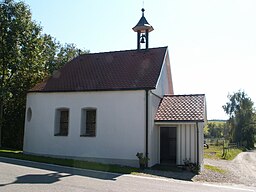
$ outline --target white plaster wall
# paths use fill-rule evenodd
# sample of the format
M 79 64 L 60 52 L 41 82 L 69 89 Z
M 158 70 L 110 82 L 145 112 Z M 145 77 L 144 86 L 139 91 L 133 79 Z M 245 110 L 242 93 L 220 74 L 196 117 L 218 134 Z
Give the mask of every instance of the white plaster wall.
M 162 97 L 165 95 L 170 93 L 172 85 L 169 85 L 168 75 L 167 71 L 167 67 L 170 67 L 168 51 L 167 50 L 163 63 L 161 71 L 159 78 L 157 82 L 156 89 L 150 91 L 149 94 L 149 136 L 148 134 L 149 140 L 149 156 L 150 160 L 149 162 L 149 166 L 153 166 L 155 164 L 160 163 L 160 130 L 157 125 L 155 125 L 154 119 Z
M 27 110 L 30 106 L 32 110 L 32 119 L 28 122 L 26 117 L 25 125 L 24 151 L 30 153 L 49 155 L 53 155 L 77 157 L 104 158 L 130 160 L 137 161 L 136 152 L 145 152 L 145 91 L 106 91 L 102 92 L 83 92 L 49 93 L 28 93 L 27 98 Z M 80 137 L 81 109 L 87 107 L 92 107 L 97 109 L 96 130 L 96 137 Z M 69 108 L 69 132 L 68 136 L 54 136 L 54 130 L 55 114 L 56 108 L 63 108 Z
M 159 127 L 155 124 L 154 119 L 162 97 L 167 94 L 169 94 L 173 92 L 173 90 L 171 90 L 172 86 L 172 80 L 171 73 L 166 72 L 170 66 L 170 63 L 168 51 L 166 51 L 166 54 L 163 63 L 160 75 L 157 82 L 156 89 L 150 91 L 149 94 L 149 125 L 148 123 L 149 128 L 148 132 L 149 146 L 149 156 L 150 160 L 149 162 L 149 166 L 152 166 L 158 163 L 160 163 L 160 131 Z M 170 75 L 170 77 L 167 76 Z
M 154 90 L 152 90 L 152 92 L 159 96 L 163 97 L 163 95 L 168 94 L 170 94 L 170 92 L 173 92 L 169 89 L 173 86 L 171 85 L 169 85 L 168 76 L 167 67 L 170 67 L 168 51 L 166 53 L 165 59 L 164 59 L 161 71 L 159 78 L 157 82 L 156 89 Z M 169 78 L 172 79 L 172 77 Z
M 150 160 L 149 162 L 149 166 L 152 166 L 158 163 L 160 163 L 160 129 L 156 126 L 154 122 L 154 118 L 158 108 L 161 98 L 158 97 L 152 94 L 149 94 L 149 135 L 148 133 L 149 139 L 149 156 Z
M 203 148 L 204 140 L 204 130 L 203 132 L 205 124 L 206 123 L 201 122 L 199 124 L 198 122 L 199 134 L 200 138 L 199 139 L 199 162 L 201 166 L 201 171 L 203 170 L 204 166 L 203 166 L 204 164 L 203 157 L 204 159 L 203 155 L 204 157 L 204 146 Z
M 197 163 L 197 128 L 196 123 L 183 123 L 185 124 L 180 124 L 176 125 L 177 129 L 177 155 L 176 164 L 181 165 L 183 165 L 185 159 L 189 160 L 194 163 Z M 203 156 L 203 131 L 204 123 L 198 123 L 199 133 L 199 164 L 202 164 Z

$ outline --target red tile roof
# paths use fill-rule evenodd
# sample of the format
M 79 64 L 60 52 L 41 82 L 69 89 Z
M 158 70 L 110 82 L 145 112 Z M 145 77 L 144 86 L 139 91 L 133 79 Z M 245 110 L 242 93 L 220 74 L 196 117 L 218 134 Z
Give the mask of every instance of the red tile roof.
M 45 81 L 38 84 L 29 91 L 32 92 L 54 92 L 77 91 L 109 90 L 118 90 L 141 89 L 154 89 L 158 80 L 164 59 L 168 47 L 162 47 L 160 48 L 152 48 L 145 50 L 134 50 L 98 53 L 80 55 L 69 62 L 52 76 Z
M 204 121 L 205 117 L 205 95 L 203 94 L 197 94 L 195 95 L 165 95 L 162 100 L 160 104 L 157 112 L 155 117 L 155 121 L 158 122 L 167 121 L 165 122 L 174 121 Z

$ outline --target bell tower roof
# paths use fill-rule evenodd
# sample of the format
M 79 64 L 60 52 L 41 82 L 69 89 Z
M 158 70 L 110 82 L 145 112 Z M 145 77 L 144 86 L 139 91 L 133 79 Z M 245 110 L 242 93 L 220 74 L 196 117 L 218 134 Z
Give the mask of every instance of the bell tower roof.
M 136 26 L 132 28 L 135 32 L 138 32 L 139 31 L 143 33 L 147 30 L 149 31 L 147 32 L 150 32 L 154 30 L 154 29 L 148 22 L 144 16 L 144 13 L 145 9 L 143 8 L 141 9 L 142 13 L 142 16 Z

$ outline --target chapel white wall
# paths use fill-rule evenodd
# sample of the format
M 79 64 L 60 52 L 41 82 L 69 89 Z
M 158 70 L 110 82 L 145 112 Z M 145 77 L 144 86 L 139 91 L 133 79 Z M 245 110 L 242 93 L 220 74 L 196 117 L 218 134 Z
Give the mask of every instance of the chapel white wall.
M 162 97 L 167 94 L 173 94 L 172 86 L 172 77 L 169 77 L 167 76 L 170 75 L 171 76 L 170 63 L 168 51 L 166 51 L 166 55 L 165 55 L 161 71 L 157 82 L 156 89 L 152 90 L 153 93 L 161 97 Z M 170 74 L 169 74 L 168 73 L 168 69 L 170 72 Z M 170 82 L 169 80 L 168 78 L 170 78 Z
M 48 155 L 57 156 L 98 158 L 131 160 L 137 162 L 136 152 L 145 152 L 145 91 L 107 91 L 101 92 L 77 92 L 55 93 L 28 93 L 27 98 L 27 110 L 30 106 L 32 110 L 32 119 L 28 122 L 26 117 L 25 125 L 24 151 L 28 153 Z M 80 137 L 81 109 L 88 107 L 97 108 L 97 120 L 96 137 Z M 55 114 L 57 108 L 69 108 L 69 132 L 68 136 L 54 136 Z

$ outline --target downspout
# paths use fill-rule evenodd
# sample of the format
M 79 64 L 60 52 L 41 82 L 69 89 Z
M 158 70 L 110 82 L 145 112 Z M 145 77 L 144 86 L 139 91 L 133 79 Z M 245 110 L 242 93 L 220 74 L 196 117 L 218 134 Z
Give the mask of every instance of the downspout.
M 145 130 L 146 144 L 146 151 L 145 155 L 148 160 L 148 94 L 149 90 L 145 90 L 145 94 L 146 98 L 145 103 L 146 107 L 145 109 L 146 113 L 145 111 L 146 115 Z M 148 163 L 146 160 L 146 167 L 148 167 Z
M 199 165 L 199 132 L 198 121 L 196 121 L 197 135 L 197 165 Z

